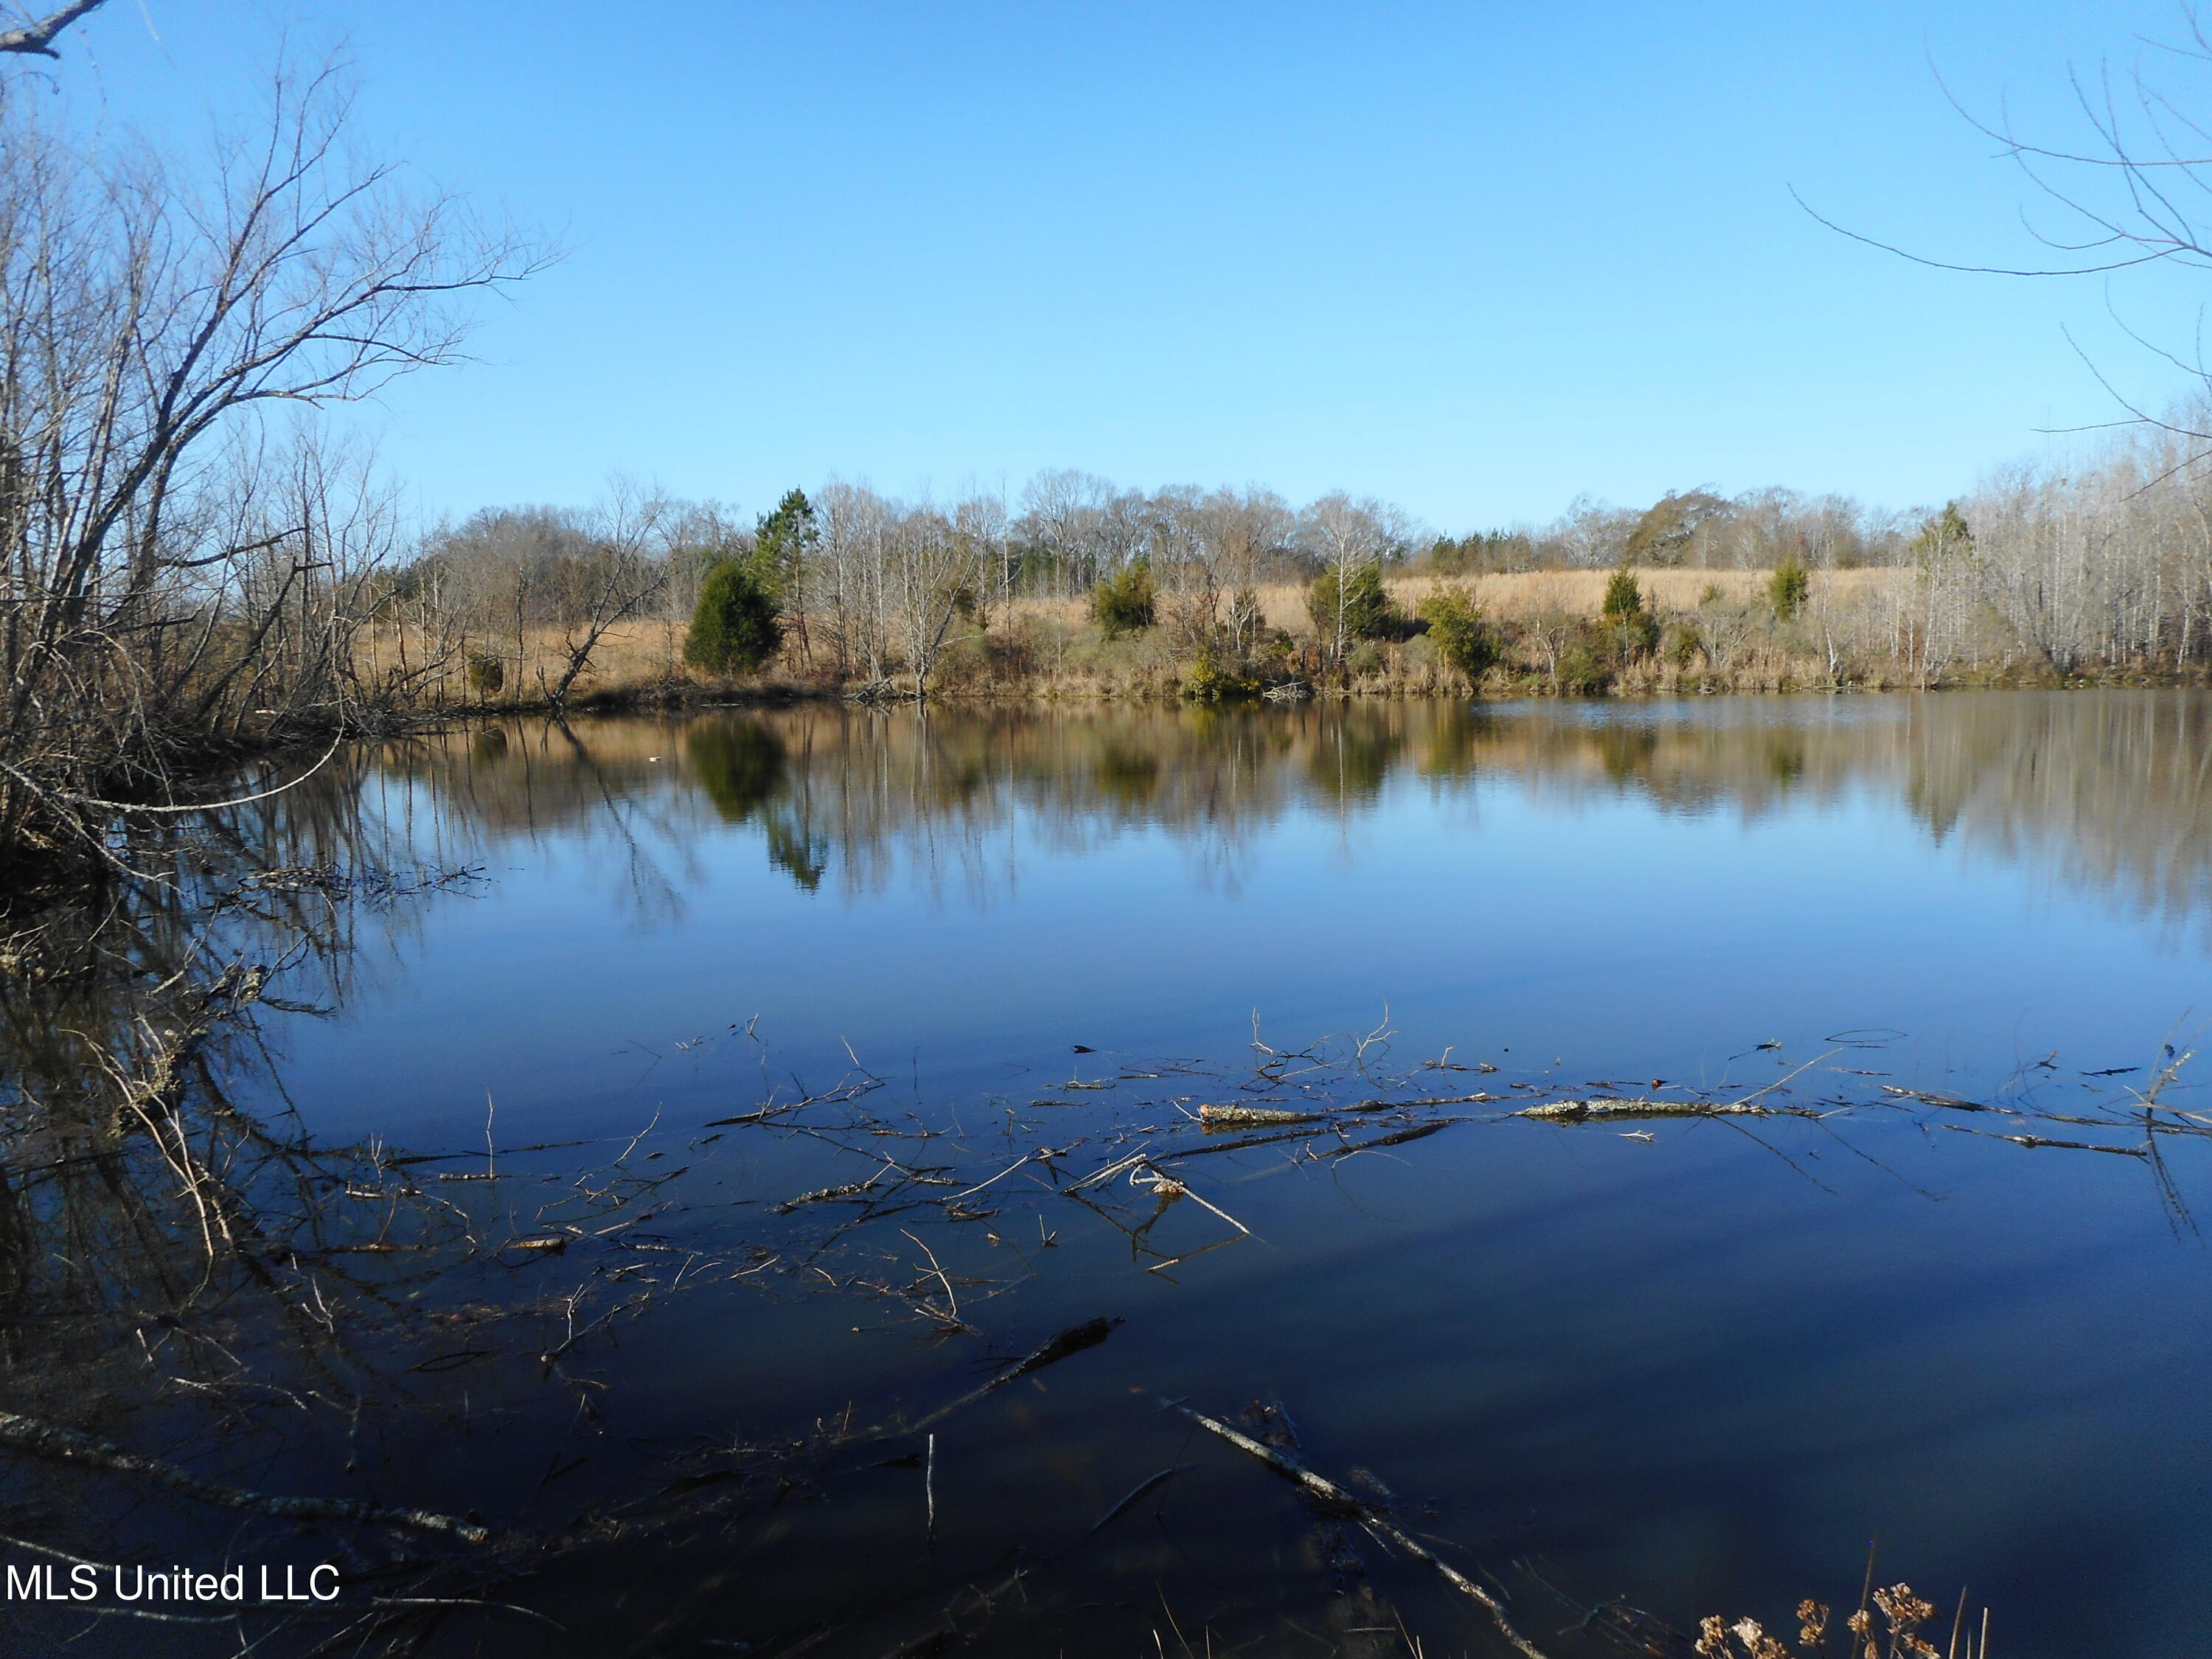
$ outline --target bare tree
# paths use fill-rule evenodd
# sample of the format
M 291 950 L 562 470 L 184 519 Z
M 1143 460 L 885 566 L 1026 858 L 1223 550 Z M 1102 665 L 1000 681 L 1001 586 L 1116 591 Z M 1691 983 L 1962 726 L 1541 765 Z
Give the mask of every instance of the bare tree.
M 1019 528 L 1031 545 L 1042 555 L 1060 582 L 1063 593 L 1085 592 L 1101 576 L 1099 521 L 1117 492 L 1107 479 L 1073 470 L 1041 471 L 1024 487 Z
M 676 507 L 666 495 L 626 478 L 615 479 L 607 503 L 596 516 L 598 532 L 590 557 L 575 568 L 576 586 L 563 608 L 562 662 L 557 677 L 549 683 L 539 669 L 540 686 L 555 713 L 562 711 L 576 680 L 589 670 L 592 654 L 611 629 L 642 615 L 668 584 L 664 541 L 676 518 Z
M 280 70 L 257 136 L 225 143 L 198 178 L 139 146 L 76 147 L 0 83 L 0 848 L 100 844 L 85 814 L 104 811 L 103 797 L 168 799 L 172 763 L 210 719 L 235 718 L 246 686 L 268 689 L 264 673 L 228 673 L 225 653 L 258 650 L 276 628 L 269 610 L 340 592 L 299 525 L 227 544 L 192 532 L 221 518 L 203 509 L 225 442 L 281 409 L 314 409 L 369 395 L 400 374 L 457 359 L 466 328 L 461 300 L 537 270 L 547 257 L 512 234 L 484 229 L 453 198 L 410 199 L 387 165 L 352 166 L 341 153 L 350 105 L 343 77 L 329 67 L 301 77 Z M 210 579 L 287 548 L 289 579 L 276 585 Z M 198 637 L 203 649 L 170 649 L 170 635 Z
M 977 542 L 961 532 L 954 521 L 926 503 L 895 514 L 888 549 L 892 563 L 889 584 L 894 595 L 894 615 L 905 664 L 917 699 L 926 698 L 951 626 L 965 598 L 972 592 L 979 566 Z
M 1304 509 L 1299 531 L 1310 552 L 1335 576 L 1333 628 L 1328 641 L 1331 662 L 1341 665 L 1347 653 L 1351 617 L 1350 593 L 1355 577 L 1363 570 L 1378 568 L 1384 560 L 1403 556 L 1412 536 L 1413 524 L 1401 510 L 1370 497 L 1355 500 L 1340 490 L 1322 497 Z
M 1218 489 L 1206 498 L 1199 515 L 1199 532 L 1216 588 L 1226 595 L 1221 617 L 1226 646 L 1239 657 L 1258 647 L 1263 619 L 1257 590 L 1276 565 L 1287 562 L 1297 521 L 1284 498 L 1270 490 L 1249 486 L 1243 491 Z
M 2006 107 L 1994 118 L 1978 115 L 1944 88 L 1952 106 L 1975 131 L 1993 141 L 2051 216 L 2029 230 L 2050 258 L 2020 263 L 1978 263 L 1913 252 L 1835 222 L 1791 192 L 1812 218 L 1844 236 L 1917 264 L 1966 273 L 2030 278 L 2111 276 L 2144 266 L 2169 265 L 2196 272 L 2212 272 L 2212 228 L 2204 203 L 2212 196 L 2212 118 L 2190 112 L 2195 100 L 2148 72 L 2141 61 L 2117 76 L 2108 60 L 2092 75 L 2069 72 L 2073 98 L 2086 131 L 2078 143 L 2045 141 L 2022 132 Z M 2128 398 L 2093 362 L 2092 372 L 2133 422 L 2212 445 L 2212 422 L 2188 420 L 2189 412 L 2209 412 L 2203 400 L 2164 412 Z M 2200 74 L 2212 67 L 2212 34 L 2198 0 L 2181 0 L 2179 41 L 2156 43 L 2157 62 Z M 2202 331 L 2193 349 L 2161 346 L 2122 323 L 2135 343 L 2212 391 L 2212 361 L 2205 356 Z

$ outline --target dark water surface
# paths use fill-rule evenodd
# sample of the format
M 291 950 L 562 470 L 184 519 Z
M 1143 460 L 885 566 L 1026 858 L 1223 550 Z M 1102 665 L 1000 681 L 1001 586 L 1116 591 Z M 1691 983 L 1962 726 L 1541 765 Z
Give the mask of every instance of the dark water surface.
M 1686 1627 L 1710 1611 L 1785 1624 L 1799 1596 L 1855 1602 L 1866 1551 L 1941 1604 L 1989 1605 L 2002 1656 L 2212 1651 L 2212 1456 L 2197 1400 L 2212 1365 L 2212 1262 L 2190 1206 L 2212 1201 L 2201 1142 L 2161 1134 L 2155 1158 L 2008 1143 L 2000 1133 L 2140 1149 L 2143 1091 L 2212 1015 L 2212 700 L 2194 692 L 2094 693 L 1229 712 L 769 712 L 479 729 L 383 745 L 312 781 L 272 819 L 308 864 L 329 822 L 391 868 L 482 866 L 483 879 L 348 910 L 340 943 L 288 969 L 325 1013 L 264 1012 L 233 1098 L 325 1143 L 501 1154 L 498 1224 L 520 1237 L 578 1155 L 512 1150 L 577 1139 L 625 1156 L 628 1254 L 507 1249 L 470 1297 L 569 1299 L 558 1364 L 462 1334 L 409 1375 L 444 1389 L 436 1425 L 307 1436 L 272 1415 L 222 1470 L 257 1491 L 348 1489 L 549 1531 L 690 1477 L 745 1492 L 710 1528 L 617 1538 L 498 1591 L 569 1630 L 488 1613 L 438 1626 L 424 1652 L 882 1653 L 1502 1653 L 1480 1611 L 1363 1535 L 1333 1539 L 1284 1482 L 1170 1412 L 1279 1403 L 1323 1473 L 1364 1471 L 1402 1504 L 1401 1524 L 1507 1588 L 1522 1630 L 1558 1654 L 1617 1650 L 1560 1630 L 1615 1596 Z M 1087 1170 L 1183 1135 L 1200 1102 L 1297 1102 L 1311 1085 L 1337 1101 L 1498 1096 L 1375 1124 L 1467 1119 L 1347 1158 L 1334 1128 L 1175 1166 L 1206 1209 L 1115 1180 L 1069 1200 L 1041 1145 Z M 915 1422 L 1064 1327 L 1119 1318 L 1109 1339 L 948 1416 L 917 1467 L 738 1478 L 747 1456 L 866 1422 Z M 1503 1115 L 1553 1096 L 1729 1099 L 1788 1079 L 1771 1099 L 1826 1115 L 1559 1124 Z M 228 1530 L 152 1518 L 139 1534 L 202 1556 L 250 1549 Z M 113 1651 L 198 1651 L 199 1633 L 149 1625 L 94 1632 Z M 2207 1103 L 2185 1065 L 2151 1121 L 2184 1129 Z M 851 1097 L 737 1126 L 719 1121 L 844 1085 Z M 1335 1040 L 1253 1082 L 1255 1026 L 1277 1052 Z M 1884 1087 L 2042 1114 L 1964 1113 Z M 870 1180 L 877 1187 L 776 1213 L 793 1196 Z M 82 1500 L 64 1484 L 33 1495 L 48 1519 Z M 1120 1496 L 1187 1465 L 1094 1534 Z M 959 1188 L 897 1186 L 927 1159 Z M 127 1514 L 96 1542 L 134 1547 Z

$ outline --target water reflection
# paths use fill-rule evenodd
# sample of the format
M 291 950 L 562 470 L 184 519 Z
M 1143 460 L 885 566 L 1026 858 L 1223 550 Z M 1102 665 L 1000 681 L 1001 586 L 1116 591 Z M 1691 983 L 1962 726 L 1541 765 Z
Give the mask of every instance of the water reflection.
M 1376 1559 L 1374 1602 L 1343 1594 L 1283 1488 L 1200 1453 L 1148 1402 L 1183 1394 L 1225 1413 L 1269 1389 L 1304 1417 L 1316 1462 L 1441 1492 L 1440 1535 L 1680 1614 L 1856 1584 L 1865 1526 L 2013 1612 L 2023 1656 L 2091 1650 L 2090 1630 L 2168 1652 L 2190 1607 L 2169 1586 L 2205 1555 L 2203 1456 L 2153 1409 L 2203 1368 L 2202 1148 L 2148 1130 L 2142 1038 L 2193 996 L 2136 927 L 2021 925 L 2025 864 L 2118 911 L 2206 925 L 2205 697 L 2104 694 L 1603 706 L 872 713 L 836 708 L 465 730 L 364 747 L 306 789 L 135 849 L 174 880 L 14 931 L 0 1000 L 0 1405 L 263 1491 L 398 1497 L 516 1529 L 492 1568 L 355 1539 L 417 1613 L 374 1632 L 395 1652 L 544 1653 L 536 1626 L 437 1628 L 440 1595 L 550 1610 L 607 1652 L 922 1651 L 957 1587 L 1023 1582 L 1015 1602 L 957 1609 L 984 1651 L 1141 1652 L 1157 1601 L 1268 1651 L 1294 1614 L 1352 1653 L 1462 1627 Z M 1344 1020 L 1373 987 L 1426 986 L 1455 1061 L 1340 1051 L 1334 1103 L 1297 1054 L 1244 1074 L 1188 1060 L 1267 986 Z M 200 1547 L 205 1513 L 41 1462 L 0 1467 L 0 1530 L 101 1559 Z M 1972 1079 L 1920 1076 L 1902 1039 L 1777 1048 L 1768 1033 L 1941 1023 L 1927 985 L 1972 993 L 1939 1016 L 1979 1045 Z M 1531 1121 L 1508 1114 L 1570 1090 L 1724 1102 L 1755 1087 L 1774 1117 Z M 915 1426 L 1052 1338 L 1115 1316 L 1127 1324 L 915 1448 Z M 2015 1019 L 2031 995 L 2078 1009 L 2127 971 L 2129 1005 L 2088 1008 L 2067 1043 Z M 744 1018 L 775 999 L 812 1051 L 772 1067 Z M 1562 1070 L 1551 1057 L 1595 1030 L 1632 1070 Z M 431 873 L 483 862 L 480 900 L 404 894 Z M 853 1619 L 854 1562 L 892 1564 L 873 1624 Z M 625 1610 L 639 1582 L 693 1598 L 665 1629 Z M 1260 1105 L 1233 1155 L 1193 1102 Z M 1102 1534 L 1109 1505 L 1161 1468 L 1186 1471 Z M 2101 1564 L 2075 1585 L 2044 1571 L 2058 1536 Z M 75 1652 L 152 1651 L 118 1625 Z M 1692 1036 L 1721 1027 L 1721 1073 L 1701 1073 Z M 901 1425 L 898 1447 L 842 1438 L 851 1423 Z M 291 1534 L 252 1509 L 241 1552 Z M 325 1632 L 292 1628 L 260 1651 L 308 1652 Z M 1825 1023 L 1785 1027 L 1777 983 Z
M 802 889 L 862 896 L 902 879 L 980 905 L 1017 882 L 1026 845 L 1079 856 L 1136 833 L 1169 836 L 1208 881 L 1234 891 L 1267 831 L 1301 812 L 1355 826 L 1394 790 L 1415 787 L 1477 805 L 1484 786 L 1505 781 L 1554 810 L 1630 798 L 1681 817 L 1729 814 L 1749 823 L 1801 805 L 1832 808 L 1861 793 L 1905 807 L 1934 838 L 1981 855 L 2038 861 L 2070 883 L 2172 921 L 2203 922 L 2212 902 L 2212 698 L 2198 692 L 1984 694 L 1617 707 L 1389 704 L 1295 709 L 867 712 L 839 708 L 718 714 L 681 723 L 640 720 L 501 727 L 386 745 L 375 768 L 426 786 L 448 836 L 589 847 L 586 861 L 618 868 L 641 914 L 674 914 L 696 872 L 686 849 L 714 830 L 757 831 L 769 864 Z M 341 775 L 326 793 L 358 787 Z

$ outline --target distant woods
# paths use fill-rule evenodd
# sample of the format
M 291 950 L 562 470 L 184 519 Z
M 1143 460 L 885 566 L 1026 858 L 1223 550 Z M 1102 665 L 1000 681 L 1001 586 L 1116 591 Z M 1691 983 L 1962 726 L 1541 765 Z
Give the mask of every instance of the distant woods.
M 677 501 L 625 486 L 597 507 L 490 509 L 429 534 L 385 577 L 364 622 L 380 672 L 393 684 L 432 681 L 445 701 L 565 702 L 576 689 L 678 693 L 698 678 L 773 677 L 787 689 L 893 697 L 1057 690 L 1061 695 L 1224 696 L 1270 690 L 1463 690 L 1490 678 L 1524 690 L 1771 689 L 1787 684 L 1939 684 L 1965 677 L 2198 672 L 2212 656 L 2212 466 L 2159 435 L 2114 445 L 2081 465 L 2011 471 L 1933 512 L 1877 513 L 1844 497 L 1683 489 L 1635 511 L 1581 501 L 1550 524 L 1439 536 L 1389 503 L 1333 493 L 1300 507 L 1264 488 L 1126 489 L 1081 471 L 1045 471 L 1013 495 L 908 501 L 845 481 L 787 495 L 750 522 L 718 503 Z M 468 684 L 455 665 L 495 664 Z

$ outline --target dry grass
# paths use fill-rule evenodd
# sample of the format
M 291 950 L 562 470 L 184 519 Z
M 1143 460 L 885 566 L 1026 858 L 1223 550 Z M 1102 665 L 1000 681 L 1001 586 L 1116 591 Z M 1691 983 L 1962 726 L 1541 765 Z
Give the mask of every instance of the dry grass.
M 1026 598 L 994 612 L 988 632 L 969 626 L 950 648 L 934 688 L 951 696 L 1112 702 L 1152 702 L 1178 696 L 1189 664 L 1168 626 L 1115 641 L 1101 641 L 1082 599 Z M 1648 605 L 1693 632 L 1700 610 L 1736 612 L 1738 641 L 1716 659 L 1669 653 L 1611 665 L 1609 687 L 1625 694 L 1797 690 L 1836 678 L 1806 641 L 1771 626 L 1766 571 L 1639 570 Z M 1450 580 L 1468 587 L 1504 636 L 1504 655 L 1485 684 L 1493 690 L 1543 690 L 1557 678 L 1559 628 L 1598 617 L 1608 571 L 1553 571 L 1455 579 L 1398 575 L 1387 582 L 1395 601 L 1410 616 L 1433 590 Z M 575 690 L 580 701 L 647 695 L 709 696 L 732 688 L 684 664 L 682 620 L 651 617 L 608 630 Z M 513 635 L 470 641 L 429 689 L 429 701 L 449 707 L 526 707 L 543 703 L 541 683 L 556 680 L 567 658 L 560 630 L 533 629 L 518 645 Z M 1418 639 L 1369 651 L 1353 664 L 1346 690 L 1373 696 L 1464 696 L 1476 689 Z M 1870 568 L 1814 574 L 1814 602 L 1843 613 L 1865 611 L 1913 579 L 1908 569 Z M 1303 585 L 1281 582 L 1260 590 L 1265 623 L 1310 648 L 1312 631 Z M 500 692 L 481 696 L 466 684 L 465 659 L 477 650 L 498 655 L 507 677 Z M 389 629 L 376 629 L 359 647 L 363 669 L 378 678 L 399 661 L 399 642 Z M 828 676 L 787 659 L 775 682 L 782 690 L 836 691 Z M 1856 663 L 1848 678 L 1874 689 L 1899 677 L 1886 659 Z M 1287 672 L 1309 678 L 1315 666 L 1304 648 Z M 422 644 L 410 637 L 408 660 L 420 664 Z
M 561 629 L 527 629 L 521 643 L 520 672 L 514 635 L 468 641 L 453 654 L 442 678 L 434 681 L 433 700 L 447 704 L 528 704 L 544 701 L 539 681 L 556 682 L 567 662 L 568 650 Z M 597 691 L 631 690 L 676 681 L 709 684 L 682 662 L 684 625 L 674 618 L 649 618 L 611 628 L 594 649 L 591 667 L 577 684 L 576 695 L 586 697 Z M 356 644 L 356 659 L 364 675 L 376 681 L 402 664 L 402 642 L 394 629 L 378 627 Z M 481 652 L 499 657 L 506 677 L 501 690 L 481 698 L 466 683 L 466 659 Z M 424 655 L 423 640 L 410 629 L 404 644 L 404 663 L 419 668 Z
M 1546 615 L 1594 617 L 1599 614 L 1609 571 L 1579 570 L 1479 576 L 1463 580 L 1488 614 L 1503 620 Z M 1764 603 L 1771 573 L 1762 570 L 1639 569 L 1637 574 L 1649 607 L 1664 613 L 1695 611 L 1708 588 L 1717 588 L 1723 603 L 1742 605 Z M 1815 593 L 1825 592 L 1839 604 L 1911 584 L 1913 573 L 1905 569 L 1884 568 L 1816 573 L 1813 578 Z M 1388 584 L 1401 605 L 1411 611 L 1439 582 L 1431 578 L 1398 578 Z
M 1540 616 L 1597 617 L 1610 570 L 1573 570 L 1451 578 L 1396 575 L 1385 582 L 1395 602 L 1410 615 L 1438 586 L 1458 585 L 1469 588 L 1489 617 L 1510 621 Z M 1724 604 L 1764 604 L 1771 572 L 1762 570 L 1640 569 L 1637 573 L 1649 606 L 1663 613 L 1695 611 L 1709 588 L 1717 588 Z M 1912 572 L 1889 567 L 1814 573 L 1814 591 L 1843 604 L 1911 585 Z M 1266 623 L 1297 635 L 1310 631 L 1305 586 L 1297 584 L 1272 584 L 1258 590 Z M 1087 602 L 1080 599 L 1027 599 L 1011 607 L 1015 617 L 1032 617 L 1078 630 L 1089 625 Z

